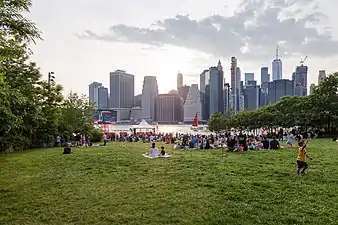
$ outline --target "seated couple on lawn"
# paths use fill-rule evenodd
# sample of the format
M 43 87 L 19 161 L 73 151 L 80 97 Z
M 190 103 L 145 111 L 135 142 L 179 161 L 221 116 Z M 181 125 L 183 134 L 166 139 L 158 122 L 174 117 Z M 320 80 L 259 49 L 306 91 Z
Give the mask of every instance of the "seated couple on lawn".
M 156 148 L 155 143 L 152 143 L 151 150 L 150 148 L 150 153 L 148 153 L 144 154 L 145 157 L 152 158 L 164 158 L 171 157 L 171 155 L 167 154 L 164 149 L 164 146 L 161 146 L 161 151 L 159 151 L 157 147 Z

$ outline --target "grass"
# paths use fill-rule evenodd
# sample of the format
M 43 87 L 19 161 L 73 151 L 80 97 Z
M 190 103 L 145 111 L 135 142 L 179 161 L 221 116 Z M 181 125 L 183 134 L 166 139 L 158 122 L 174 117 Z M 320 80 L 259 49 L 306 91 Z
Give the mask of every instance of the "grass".
M 227 153 L 225 158 L 221 158 L 221 152 L 216 150 L 203 150 L 195 151 L 167 150 L 174 155 L 169 159 L 159 159 L 151 160 L 143 157 L 141 153 L 148 150 L 149 144 L 131 143 L 111 143 L 108 147 L 84 148 L 73 148 L 73 155 L 61 155 L 62 149 L 41 149 L 0 155 L 0 224 L 12 225 L 69 224 L 127 224 L 136 225 L 155 224 L 190 224 L 194 225 L 221 224 L 236 224 L 241 225 L 250 224 L 338 224 L 338 156 L 338 144 L 325 140 L 314 140 L 309 143 L 308 151 L 315 160 L 309 162 L 308 175 L 298 177 L 295 172 L 296 168 L 295 161 L 297 152 L 296 148 L 277 151 L 252 151 L 244 153 Z

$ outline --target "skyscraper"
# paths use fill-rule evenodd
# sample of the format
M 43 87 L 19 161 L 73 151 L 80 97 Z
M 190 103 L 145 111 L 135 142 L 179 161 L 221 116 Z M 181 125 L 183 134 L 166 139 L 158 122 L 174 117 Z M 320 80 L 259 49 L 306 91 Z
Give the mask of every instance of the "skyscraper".
M 250 81 L 254 81 L 254 73 L 246 73 L 244 74 L 245 80 L 244 85 L 246 86 L 249 80 Z
M 276 59 L 273 60 L 272 65 L 272 77 L 273 81 L 283 79 L 282 76 L 282 62 L 280 58 L 279 60 L 279 51 L 278 46 L 277 44 L 276 53 Z
M 200 75 L 200 88 L 201 112 L 201 116 L 202 120 L 209 120 L 209 107 L 210 101 L 209 103 L 210 95 L 209 81 L 210 75 L 210 71 L 208 70 L 204 70 Z
M 235 57 L 231 57 L 231 66 L 230 70 L 231 74 L 231 81 L 230 83 L 231 93 L 229 101 L 231 103 L 230 108 L 232 108 L 235 112 L 236 110 L 238 105 L 237 102 L 237 88 L 236 90 L 237 85 L 236 78 L 237 60 Z
M 122 70 L 117 70 L 115 71 L 110 73 L 110 103 L 109 107 L 112 108 L 132 108 L 134 103 L 134 75 L 126 73 L 126 71 Z
M 257 86 L 247 86 L 244 90 L 244 108 L 248 110 L 255 110 L 259 108 L 260 106 L 260 95 L 261 91 L 259 86 L 255 85 Z
M 210 87 L 209 92 L 210 90 L 210 95 L 209 116 L 211 116 L 215 113 L 217 112 L 224 113 L 224 91 L 223 93 L 224 85 L 224 80 L 223 69 L 221 65 L 221 64 L 220 60 L 217 67 L 210 67 L 209 70 L 210 76 L 209 83 Z
M 182 98 L 183 102 L 184 103 L 187 97 L 190 87 L 190 86 L 185 85 L 181 87 L 178 89 L 178 95 Z
M 98 95 L 98 88 L 102 86 L 102 83 L 94 82 L 89 85 L 89 100 L 93 103 L 94 103 L 97 108 L 98 106 L 98 100 L 99 102 Z
M 308 67 L 303 65 L 301 65 L 296 67 L 295 76 L 295 85 L 294 83 L 295 89 L 295 95 L 298 96 L 306 96 L 307 94 L 307 77 Z
M 261 67 L 261 83 L 270 82 L 270 75 L 268 69 L 268 67 Z
M 107 109 L 109 108 L 108 105 L 108 88 L 106 88 L 102 86 L 98 88 L 98 109 L 101 110 Z
M 156 76 L 145 76 L 144 79 L 142 93 L 142 112 L 143 118 L 150 119 L 154 120 L 155 116 L 155 99 L 158 94 L 158 88 Z
M 318 79 L 318 85 L 321 85 L 319 84 L 323 81 L 322 80 L 326 78 L 326 71 L 324 70 L 319 70 Z
M 159 94 L 155 99 L 155 120 L 161 123 L 175 123 L 183 121 L 182 114 L 183 116 L 182 109 L 182 104 L 181 99 L 178 94 Z
M 177 90 L 179 90 L 179 88 L 183 86 L 183 75 L 179 72 L 177 75 Z
M 200 92 L 198 88 L 198 84 L 192 84 L 190 88 L 185 102 L 183 107 L 184 113 L 183 112 L 185 122 L 192 122 L 196 114 L 201 115 L 201 109 Z
M 225 107 L 224 112 L 227 113 L 229 111 L 230 107 L 230 95 L 231 97 L 230 93 L 231 89 L 230 91 L 230 85 L 229 83 L 225 83 L 224 88 L 224 109 Z
M 235 102 L 236 102 L 235 112 L 237 112 L 241 111 L 241 109 L 245 106 L 241 107 L 239 106 L 241 106 L 240 101 L 241 98 L 243 98 L 242 94 L 243 86 L 244 86 L 242 82 L 241 81 L 241 70 L 238 66 L 236 69 L 236 82 L 235 91 L 236 89 L 235 97 L 236 95 L 235 100 L 236 98 Z
M 292 74 L 292 79 L 291 80 L 295 81 L 295 79 L 296 73 L 294 71 Z
M 256 86 L 257 85 L 257 81 L 255 80 L 251 80 L 247 81 L 246 87 L 249 86 Z
M 292 80 L 283 79 L 281 80 L 276 80 L 269 83 L 268 94 L 268 102 L 269 104 L 274 103 L 278 101 L 283 97 L 288 96 L 294 96 L 294 85 Z
M 132 107 L 138 107 L 142 108 L 142 94 L 140 94 L 135 96 L 134 97 L 134 106 Z
M 231 74 L 231 84 L 230 82 L 231 90 L 232 94 L 236 94 L 236 73 L 237 63 L 237 59 L 235 57 L 231 57 L 231 66 L 230 70 Z

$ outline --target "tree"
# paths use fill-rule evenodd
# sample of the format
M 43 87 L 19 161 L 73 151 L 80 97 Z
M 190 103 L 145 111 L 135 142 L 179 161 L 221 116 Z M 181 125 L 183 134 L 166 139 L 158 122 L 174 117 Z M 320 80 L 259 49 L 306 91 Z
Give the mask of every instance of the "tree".
M 313 129 L 324 129 L 328 132 L 337 132 L 338 112 L 338 73 L 334 73 L 326 78 L 320 85 L 316 87 L 313 94 L 309 96 L 293 96 L 285 97 L 276 103 L 265 106 L 254 111 L 242 111 L 233 116 L 227 116 L 219 114 L 213 115 L 208 126 L 213 130 L 228 130 L 232 127 L 241 129 L 254 130 L 259 128 L 272 129 L 276 129 L 280 127 L 287 128 L 299 126 L 304 130 Z M 225 124 L 231 124 L 231 126 L 225 126 Z
M 92 120 L 96 111 L 96 107 L 84 96 L 80 96 L 76 93 L 70 93 L 67 99 L 63 103 L 61 109 L 60 120 L 59 131 L 62 136 L 66 139 L 71 139 L 73 133 L 78 133 L 91 135 L 91 134 L 95 133 L 93 125 Z
M 225 126 L 224 121 L 224 117 L 223 115 L 219 113 L 214 113 L 216 114 L 213 114 L 208 125 L 208 129 L 213 132 L 220 132 L 225 129 L 224 124 Z
M 94 109 L 85 98 L 72 93 L 66 100 L 62 95 L 62 86 L 53 83 L 49 84 L 45 81 L 41 80 L 42 76 L 35 63 L 29 62 L 29 58 L 32 53 L 27 46 L 32 43 L 34 44 L 36 39 L 41 39 L 40 34 L 34 23 L 25 18 L 22 14 L 28 12 L 31 5 L 31 0 L 0 0 L 0 151 L 9 150 L 19 150 L 34 147 L 38 147 L 54 143 L 55 136 L 61 133 L 65 133 L 72 134 L 72 132 L 90 133 L 95 131 L 91 121 Z

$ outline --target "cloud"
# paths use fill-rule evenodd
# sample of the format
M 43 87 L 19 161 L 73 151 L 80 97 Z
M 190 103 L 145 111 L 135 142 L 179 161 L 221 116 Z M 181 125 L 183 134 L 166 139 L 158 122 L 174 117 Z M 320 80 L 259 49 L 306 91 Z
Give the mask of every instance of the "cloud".
M 87 30 L 77 37 L 84 39 L 119 42 L 135 43 L 139 43 L 157 47 L 167 45 L 172 45 L 196 50 L 216 56 L 234 56 L 252 60 L 272 57 L 277 43 L 280 43 L 281 56 L 288 57 L 297 54 L 304 55 L 329 56 L 337 54 L 338 50 L 338 42 L 332 39 L 330 29 L 330 27 L 325 27 L 324 32 L 319 32 L 318 25 L 327 19 L 325 15 L 317 11 L 318 7 L 315 0 L 244 0 L 233 16 L 227 17 L 219 15 L 214 15 L 198 20 L 192 19 L 187 15 L 177 15 L 172 18 L 168 18 L 162 21 L 157 21 L 148 27 L 144 28 L 133 26 L 128 26 L 123 24 L 113 25 L 106 34 L 98 34 L 93 31 Z M 293 53 L 283 55 L 283 52 Z

